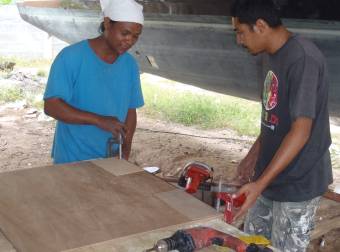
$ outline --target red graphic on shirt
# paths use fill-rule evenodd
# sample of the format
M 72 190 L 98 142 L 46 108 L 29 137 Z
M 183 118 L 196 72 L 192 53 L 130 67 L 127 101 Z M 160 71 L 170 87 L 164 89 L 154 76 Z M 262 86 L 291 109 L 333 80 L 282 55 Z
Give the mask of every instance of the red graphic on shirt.
M 271 71 L 269 71 L 267 75 L 264 83 L 263 96 L 263 104 L 266 110 L 271 110 L 276 107 L 276 106 L 278 103 L 278 80 L 275 74 Z
M 269 122 L 275 125 L 278 125 L 279 124 L 279 120 L 278 116 L 277 116 L 273 114 L 270 116 L 270 121 Z

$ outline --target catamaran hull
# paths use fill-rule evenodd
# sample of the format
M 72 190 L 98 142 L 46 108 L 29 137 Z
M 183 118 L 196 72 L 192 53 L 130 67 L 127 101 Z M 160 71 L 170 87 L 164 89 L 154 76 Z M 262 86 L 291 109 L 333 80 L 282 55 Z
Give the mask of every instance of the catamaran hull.
M 235 43 L 235 36 L 230 21 L 230 17 L 224 16 L 202 16 L 158 14 L 146 14 L 145 23 L 142 34 L 138 42 L 130 51 L 137 59 L 143 72 L 147 72 L 209 90 L 249 99 L 259 99 L 260 89 L 259 73 L 261 69 L 259 57 L 251 56 L 242 48 Z M 99 36 L 98 27 L 103 18 L 99 10 L 89 10 L 37 7 L 27 5 L 19 2 L 18 7 L 21 16 L 24 20 L 54 36 L 69 43 L 73 43 L 84 39 Z M 313 40 L 325 54 L 328 63 L 330 74 L 330 107 L 332 114 L 340 115 L 340 22 L 304 20 L 288 20 L 284 23 L 294 32 L 299 33 Z

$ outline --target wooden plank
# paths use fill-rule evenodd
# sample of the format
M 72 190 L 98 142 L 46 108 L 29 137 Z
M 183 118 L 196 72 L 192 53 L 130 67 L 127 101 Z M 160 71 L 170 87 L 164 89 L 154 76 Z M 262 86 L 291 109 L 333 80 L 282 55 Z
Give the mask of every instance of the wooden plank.
M 16 252 L 16 251 L 12 245 L 0 231 L 0 251 L 3 252 Z
M 321 236 L 326 234 L 334 229 L 336 229 L 340 228 L 340 216 L 337 217 L 319 222 L 315 229 L 312 232 L 311 236 L 311 240 L 321 237 Z
M 18 251 L 32 252 L 47 251 L 60 251 L 71 249 L 161 228 L 189 222 L 195 219 L 202 219 L 213 216 L 218 216 L 213 208 L 209 208 L 205 204 L 194 198 L 189 200 L 186 209 L 190 209 L 190 205 L 194 206 L 196 213 L 192 215 L 185 214 L 183 209 L 177 210 L 178 205 L 175 200 L 168 200 L 172 194 L 184 199 L 189 196 L 184 192 L 180 192 L 173 186 L 152 175 L 142 171 L 123 160 L 110 160 L 95 162 L 94 161 L 44 167 L 1 173 L 0 178 L 0 228 L 6 236 Z M 127 167 L 131 167 L 130 172 L 125 172 Z
M 231 225 L 227 224 L 218 217 L 214 217 L 212 218 L 208 218 L 186 223 L 167 227 L 142 233 L 137 234 L 119 238 L 75 249 L 64 251 L 65 252 L 141 252 L 146 249 L 150 248 L 159 240 L 164 238 L 169 237 L 175 232 L 180 229 L 191 228 L 197 226 L 204 226 L 213 228 L 220 231 L 237 237 L 241 235 L 247 235 Z M 231 252 L 232 250 L 227 248 L 223 248 L 215 246 L 210 246 L 212 247 L 205 248 L 199 251 L 210 252 L 217 252 L 215 251 L 224 252 Z M 280 252 L 276 249 L 271 247 L 274 252 Z
M 200 219 L 203 213 L 206 217 L 210 215 L 214 216 L 217 214 L 224 215 L 219 213 L 211 211 L 211 207 L 208 205 L 202 205 L 201 202 L 196 200 L 192 195 L 185 193 L 182 192 L 182 190 L 174 190 L 172 191 L 168 191 L 160 193 L 156 195 L 161 201 L 168 203 L 176 208 L 176 210 L 185 216 L 192 220 Z
M 66 252 L 129 252 L 141 252 L 146 249 L 150 248 L 159 240 L 164 238 L 169 237 L 175 232 L 180 229 L 189 228 L 197 226 L 204 226 L 211 227 L 226 233 L 232 234 L 237 236 L 243 233 L 234 227 L 229 225 L 224 222 L 219 218 L 211 218 L 203 219 L 183 224 L 173 225 L 168 227 L 129 236 L 123 237 L 84 247 L 65 251 Z M 207 251 L 220 251 L 213 247 L 206 250 Z
M 340 194 L 333 192 L 335 191 L 330 189 L 323 195 L 324 197 L 337 202 L 340 202 Z
M 142 170 L 142 169 L 124 160 L 120 160 L 115 158 L 110 158 L 106 159 L 90 160 L 92 161 L 90 162 L 100 167 L 114 175 L 117 176 L 125 175 L 143 171 Z

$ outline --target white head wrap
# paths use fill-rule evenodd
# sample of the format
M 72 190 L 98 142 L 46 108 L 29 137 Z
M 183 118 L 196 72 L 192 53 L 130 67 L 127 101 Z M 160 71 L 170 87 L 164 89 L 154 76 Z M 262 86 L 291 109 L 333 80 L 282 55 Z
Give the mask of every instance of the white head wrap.
M 131 22 L 138 23 L 143 25 L 144 21 L 143 10 L 143 6 L 139 4 L 133 0 L 100 0 L 100 4 L 105 17 L 109 17 L 110 19 L 114 21 L 127 22 Z

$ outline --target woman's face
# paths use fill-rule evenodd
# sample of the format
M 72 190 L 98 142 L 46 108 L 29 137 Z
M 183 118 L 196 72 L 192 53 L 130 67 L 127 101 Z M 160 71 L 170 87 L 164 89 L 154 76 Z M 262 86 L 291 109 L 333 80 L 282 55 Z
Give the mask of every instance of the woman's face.
M 129 50 L 137 41 L 142 31 L 142 25 L 137 23 L 129 22 L 111 22 L 109 18 L 105 18 L 104 21 L 105 28 L 104 35 L 105 38 L 109 47 L 119 55 Z

